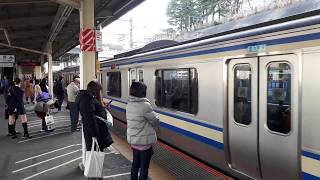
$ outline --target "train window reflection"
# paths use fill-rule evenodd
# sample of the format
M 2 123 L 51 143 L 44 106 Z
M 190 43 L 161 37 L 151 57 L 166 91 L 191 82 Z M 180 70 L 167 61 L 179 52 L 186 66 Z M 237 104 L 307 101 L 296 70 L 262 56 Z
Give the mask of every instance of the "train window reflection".
M 143 69 L 138 69 L 138 78 L 139 82 L 143 82 L 144 81 L 143 78 Z
M 268 68 L 268 72 L 267 95 L 267 125 L 270 130 L 286 134 L 290 132 L 291 128 L 291 115 L 290 111 L 291 105 L 291 69 L 289 63 L 284 63 L 276 62 L 270 64 Z
M 155 93 L 156 105 L 160 107 L 165 107 L 176 110 L 193 114 L 196 114 L 198 110 L 198 77 L 196 69 L 192 68 L 185 68 L 183 69 L 173 69 L 157 70 L 155 76 L 156 74 L 156 91 Z
M 236 122 L 240 124 L 249 125 L 251 122 L 251 87 L 252 79 L 251 69 L 249 64 L 241 64 L 236 66 L 234 69 L 234 118 Z
M 115 97 L 121 97 L 121 72 L 108 72 L 107 75 L 107 95 Z

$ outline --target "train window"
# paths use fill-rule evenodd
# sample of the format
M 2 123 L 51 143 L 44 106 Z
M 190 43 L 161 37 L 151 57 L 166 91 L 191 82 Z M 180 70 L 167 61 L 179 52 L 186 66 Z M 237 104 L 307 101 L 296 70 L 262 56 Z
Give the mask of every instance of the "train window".
M 139 68 L 138 69 L 134 68 L 132 69 L 130 69 L 129 78 L 129 87 L 131 86 L 132 82 L 136 82 L 137 81 L 141 82 L 145 81 L 143 79 L 143 69 Z
M 240 123 L 238 124 L 249 125 L 251 122 L 251 91 L 252 75 L 251 68 L 249 64 L 240 64 L 235 66 L 234 71 L 234 116 L 235 122 Z
M 137 77 L 137 78 L 139 82 L 143 82 L 144 81 L 143 76 L 143 69 L 138 69 L 137 72 L 138 70 Z
M 286 134 L 290 132 L 291 128 L 291 115 L 290 111 L 291 101 L 291 69 L 289 63 L 279 62 L 274 62 L 268 65 L 268 71 L 267 95 L 267 125 L 270 130 L 273 131 Z
M 130 69 L 130 79 L 129 77 L 130 81 L 130 85 L 131 87 L 131 83 L 136 81 L 136 69 Z
M 108 72 L 107 75 L 107 95 L 117 97 L 121 97 L 121 72 Z
M 155 74 L 156 76 L 156 91 L 155 93 L 156 105 L 160 107 L 164 107 L 188 113 L 195 114 L 198 112 L 198 76 L 197 72 L 195 68 L 185 68 L 181 69 L 172 69 L 156 70 Z

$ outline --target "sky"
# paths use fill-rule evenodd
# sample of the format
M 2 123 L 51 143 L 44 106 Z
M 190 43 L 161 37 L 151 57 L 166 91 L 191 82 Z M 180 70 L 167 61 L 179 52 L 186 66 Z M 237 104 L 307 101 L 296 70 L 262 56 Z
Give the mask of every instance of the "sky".
M 130 24 L 129 20 L 132 18 L 133 25 L 132 30 L 133 28 L 133 41 L 136 42 L 135 46 L 140 47 L 142 43 L 145 38 L 150 38 L 156 33 L 161 32 L 161 29 L 165 29 L 170 27 L 167 21 L 166 11 L 167 5 L 170 0 L 146 0 L 140 5 L 123 16 L 118 20 L 106 27 L 102 30 L 103 36 L 103 43 L 106 44 L 110 43 L 115 44 L 125 45 L 129 49 L 129 44 L 124 42 L 128 42 L 130 38 Z
M 132 19 L 133 24 L 132 28 L 133 32 L 133 39 L 134 45 L 133 49 L 141 47 L 146 43 L 146 39 L 152 38 L 154 34 L 161 32 L 161 30 L 166 29 L 171 27 L 168 23 L 168 18 L 166 15 L 166 11 L 168 4 L 171 0 L 146 0 L 135 8 L 117 20 L 106 27 L 102 30 L 103 36 L 103 44 L 119 45 L 124 47 L 126 52 L 131 49 L 129 45 L 130 39 L 130 19 Z M 243 10 L 247 11 L 256 7 L 256 6 L 269 5 L 276 0 L 250 0 L 250 4 L 246 0 L 243 6 Z M 107 49 L 99 54 L 100 57 L 110 57 L 120 52 L 113 52 Z

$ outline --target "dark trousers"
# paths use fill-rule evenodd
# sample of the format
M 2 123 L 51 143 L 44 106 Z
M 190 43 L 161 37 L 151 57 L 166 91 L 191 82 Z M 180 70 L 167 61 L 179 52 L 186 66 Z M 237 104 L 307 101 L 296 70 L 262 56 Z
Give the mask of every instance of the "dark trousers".
M 76 130 L 79 119 L 79 111 L 77 106 L 75 102 L 68 102 L 69 109 L 70 113 L 71 121 L 71 128 L 72 132 L 74 130 Z
M 48 129 L 45 121 L 45 117 L 47 114 L 48 113 L 44 112 L 35 111 L 36 115 L 40 118 L 42 119 L 42 130 L 43 130 L 47 131 Z
M 152 154 L 152 147 L 144 151 L 143 149 L 143 151 L 132 148 L 133 152 L 133 160 L 131 170 L 131 180 L 138 180 L 138 174 L 140 168 L 140 173 L 139 180 L 147 180 L 148 178 L 148 171 L 151 158 Z
M 58 111 L 62 110 L 61 109 L 62 104 L 64 99 L 64 96 L 63 95 L 59 95 L 58 97 L 57 95 L 58 103 Z

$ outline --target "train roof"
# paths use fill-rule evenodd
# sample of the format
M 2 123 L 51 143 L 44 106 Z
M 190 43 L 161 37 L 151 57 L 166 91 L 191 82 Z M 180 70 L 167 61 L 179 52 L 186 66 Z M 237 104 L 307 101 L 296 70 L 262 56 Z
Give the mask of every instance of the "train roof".
M 215 26 L 214 26 L 200 30 L 200 31 L 204 32 L 205 36 L 198 38 L 182 42 L 177 43 L 173 43 L 166 45 L 161 44 L 161 46 L 154 46 L 151 48 L 145 49 L 141 48 L 114 56 L 115 57 L 101 62 L 106 63 L 115 62 L 119 59 L 121 59 L 132 56 L 164 49 L 172 47 L 178 48 L 180 45 L 193 44 L 202 40 L 210 39 L 226 35 L 230 35 L 239 32 L 256 29 L 273 25 L 287 22 L 313 16 L 320 14 L 320 5 L 319 0 L 309 0 L 293 4 L 284 8 L 273 10 L 264 11 L 247 17 Z M 300 25 L 288 24 L 280 30 L 289 29 Z M 233 39 L 240 38 L 232 36 Z M 307 25 L 309 24 L 301 24 L 301 26 Z M 274 29 L 275 32 L 278 29 Z

